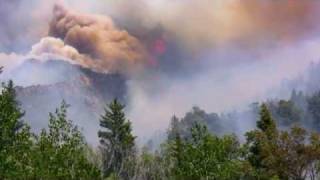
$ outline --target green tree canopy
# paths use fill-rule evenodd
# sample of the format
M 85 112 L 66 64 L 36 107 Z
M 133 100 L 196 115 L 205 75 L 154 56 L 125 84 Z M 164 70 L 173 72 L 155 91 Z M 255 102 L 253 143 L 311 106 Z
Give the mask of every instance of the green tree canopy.
M 37 139 L 35 150 L 37 153 L 34 158 L 35 164 L 35 172 L 34 176 L 38 178 L 53 179 L 100 179 L 100 174 L 99 169 L 93 163 L 88 160 L 88 147 L 78 127 L 74 125 L 72 121 L 67 119 L 67 111 L 68 105 L 63 101 L 60 108 L 56 109 L 55 113 L 50 113 L 50 117 L 49 121 L 48 130 L 43 129 L 40 135 Z
M 32 145 L 30 129 L 21 119 L 24 115 L 24 112 L 20 108 L 19 104 L 16 99 L 16 94 L 12 80 L 7 83 L 2 83 L 2 90 L 0 96 L 0 179 L 3 179 L 17 177 L 28 177 L 32 170 L 30 165 L 31 161 L 30 156 L 30 149 Z
M 116 98 L 107 107 L 103 116 L 101 116 L 100 123 L 102 130 L 97 133 L 100 139 L 101 148 L 103 157 L 103 170 L 105 177 L 113 174 L 124 179 L 128 179 L 132 173 L 128 164 L 128 160 L 133 157 L 135 142 L 135 138 L 132 134 L 131 122 L 125 118 L 124 107 Z
M 240 167 L 241 162 L 239 158 L 240 157 L 239 150 L 239 144 L 234 136 L 225 136 L 221 138 L 210 134 L 205 126 L 197 123 L 191 128 L 192 140 L 182 140 L 178 135 L 173 143 L 172 141 L 168 148 L 169 153 L 175 164 L 173 168 L 174 178 L 177 179 L 205 179 L 220 180 L 235 179 L 240 178 L 241 174 Z

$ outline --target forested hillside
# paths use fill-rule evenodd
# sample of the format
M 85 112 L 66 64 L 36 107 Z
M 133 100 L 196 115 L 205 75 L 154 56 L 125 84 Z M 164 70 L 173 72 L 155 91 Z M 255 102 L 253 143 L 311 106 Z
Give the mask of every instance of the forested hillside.
M 320 22 L 320 0 L 0 0 L 0 180 L 320 180 Z
M 146 146 L 141 148 L 135 143 L 136 137 L 132 133 L 131 123 L 124 113 L 124 105 L 115 99 L 106 108 L 100 119 L 100 131 L 94 132 L 100 140 L 99 148 L 89 147 L 81 131 L 68 117 L 68 105 L 64 100 L 54 113 L 50 113 L 48 127 L 37 134 L 32 132 L 29 125 L 24 121 L 24 112 L 17 101 L 15 89 L 12 81 L 3 84 L 0 99 L 0 145 L 0 179 L 147 179 L 215 179 L 219 180 L 228 179 L 308 179 L 315 180 L 320 178 L 320 137 L 317 117 L 319 109 L 319 92 L 309 97 L 293 91 L 291 99 L 264 103 L 254 106 L 253 112 L 257 112 L 256 128 L 244 133 L 245 141 L 240 143 L 238 137 L 234 134 L 224 132 L 222 121 L 228 121 L 226 117 L 215 114 L 208 114 L 196 107 L 181 120 L 174 115 L 169 126 L 167 140 L 155 151 L 151 150 Z M 300 126 L 304 119 L 308 120 L 307 129 Z

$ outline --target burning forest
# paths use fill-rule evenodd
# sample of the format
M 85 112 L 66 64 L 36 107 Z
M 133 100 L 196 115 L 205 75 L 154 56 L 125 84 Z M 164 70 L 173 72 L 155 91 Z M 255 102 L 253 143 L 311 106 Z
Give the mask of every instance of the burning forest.
M 320 2 L 313 0 L 262 0 L 59 0 L 0 0 L 0 80 L 2 84 L 0 95 L 0 180 L 21 179 L 95 179 L 146 180 L 175 179 L 252 180 L 256 179 L 315 180 L 320 178 L 320 26 L 318 21 Z

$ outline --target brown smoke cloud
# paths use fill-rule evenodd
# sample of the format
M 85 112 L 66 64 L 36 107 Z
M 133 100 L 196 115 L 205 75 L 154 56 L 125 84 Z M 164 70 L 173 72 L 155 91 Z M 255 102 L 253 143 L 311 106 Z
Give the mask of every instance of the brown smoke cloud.
M 255 47 L 273 42 L 280 43 L 286 43 L 299 40 L 318 31 L 320 27 L 317 21 L 317 17 L 320 11 L 320 2 L 315 0 L 187 0 L 177 0 L 173 1 L 169 0 L 156 1 L 140 0 L 131 0 L 131 7 L 127 1 L 119 4 L 114 9 L 113 16 L 123 18 L 124 24 L 129 24 L 128 29 L 131 26 L 138 26 L 130 22 L 133 20 L 140 26 L 151 29 L 160 24 L 170 35 L 178 38 L 183 44 L 197 49 L 201 49 L 210 46 L 219 46 L 229 44 L 239 44 L 243 47 Z
M 73 10 L 60 6 L 55 6 L 53 13 L 51 11 L 56 0 L 18 0 L 10 1 L 0 0 L 0 23 L 3 27 L 0 31 L 0 51 L 9 52 L 21 49 L 24 51 L 8 54 L 0 53 L 0 66 L 5 66 L 4 71 L 20 65 L 26 59 L 34 57 L 39 60 L 61 59 L 103 72 L 122 72 L 127 73 L 142 66 L 151 59 L 155 66 L 155 71 L 150 70 L 138 77 L 131 76 L 129 84 L 129 115 L 141 136 L 146 133 L 146 126 L 150 132 L 160 126 L 166 128 L 165 120 L 169 120 L 172 114 L 182 115 L 195 104 L 209 111 L 223 111 L 234 106 L 240 106 L 244 103 L 266 97 L 267 89 L 275 89 L 283 78 L 291 78 L 302 71 L 312 60 L 318 59 L 320 46 L 317 36 L 320 31 L 318 21 L 320 1 L 316 0 L 61 0 L 68 7 L 72 7 Z M 158 112 L 146 113 L 141 118 L 141 112 L 153 106 Z M 311 42 L 303 41 L 311 37 Z M 97 13 L 101 15 L 85 14 L 87 13 Z M 35 44 L 29 52 L 31 44 Z M 63 75 L 58 69 L 57 74 Z M 47 78 L 45 77 L 33 77 L 29 78 Z M 205 67 L 201 69 L 200 65 Z
M 240 27 L 240 29 L 233 29 L 243 34 L 245 38 L 249 39 L 254 38 L 258 40 L 265 38 L 270 38 L 286 42 L 291 42 L 305 37 L 319 30 L 319 25 L 316 18 L 319 13 L 320 2 L 313 0 L 302 1 L 300 0 L 285 0 L 275 1 L 277 0 L 265 1 L 250 0 L 242 1 L 239 0 L 229 5 L 229 10 L 235 12 L 232 18 L 236 18 L 237 22 L 233 28 Z
M 146 53 L 143 46 L 139 41 L 139 40 L 132 36 L 125 30 L 121 30 L 115 26 L 111 18 L 107 16 L 86 14 L 75 12 L 68 9 L 61 5 L 54 5 L 53 18 L 50 24 L 49 32 L 49 36 L 51 36 L 62 39 L 66 44 L 73 47 L 81 54 L 81 58 L 70 58 L 73 60 L 83 65 L 91 68 L 97 71 L 110 72 L 120 72 L 125 73 L 136 70 L 140 67 L 144 65 L 146 58 Z

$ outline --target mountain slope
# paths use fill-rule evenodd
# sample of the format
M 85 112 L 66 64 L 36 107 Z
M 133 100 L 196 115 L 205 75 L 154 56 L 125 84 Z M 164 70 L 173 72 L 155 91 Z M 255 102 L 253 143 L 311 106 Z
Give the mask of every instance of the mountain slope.
M 37 132 L 42 128 L 46 127 L 48 119 L 49 112 L 53 112 L 60 104 L 64 100 L 71 105 L 69 109 L 69 117 L 83 129 L 85 135 L 89 141 L 96 141 L 97 139 L 96 134 L 92 134 L 91 132 L 97 132 L 99 124 L 98 120 L 100 115 L 103 111 L 104 105 L 114 98 L 117 98 L 124 103 L 127 92 L 126 81 L 124 77 L 118 74 L 108 74 L 98 73 L 85 68 L 62 61 L 55 60 L 43 62 L 36 60 L 29 60 L 13 71 L 13 80 L 19 84 L 17 85 L 24 85 L 16 88 L 19 101 L 21 102 L 22 107 L 26 112 L 25 118 Z

